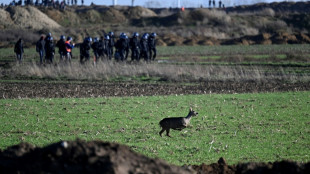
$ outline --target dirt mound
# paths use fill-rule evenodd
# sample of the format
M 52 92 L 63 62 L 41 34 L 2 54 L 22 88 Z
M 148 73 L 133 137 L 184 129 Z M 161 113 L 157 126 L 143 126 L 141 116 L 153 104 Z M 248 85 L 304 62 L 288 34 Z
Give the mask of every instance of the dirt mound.
M 114 8 L 109 8 L 109 9 L 103 12 L 103 20 L 107 22 L 114 23 L 125 22 L 127 20 L 123 13 L 118 10 Z
M 193 165 L 181 167 L 171 165 L 160 159 L 153 159 L 137 153 L 133 151 L 127 146 L 114 143 L 99 141 L 93 141 L 87 142 L 80 140 L 74 141 L 64 141 L 52 144 L 42 148 L 36 147 L 27 143 L 21 143 L 21 144 L 9 147 L 0 153 L 0 173 L 87 173 L 115 173 L 119 174 L 138 173 L 153 173 L 186 174 L 194 173 L 207 174 L 213 174 L 256 173 L 266 173 L 270 174 L 277 173 L 286 173 L 305 174 L 310 172 L 310 162 L 305 164 L 289 161 L 283 161 L 271 163 L 246 163 L 235 165 L 228 165 L 224 158 L 220 158 L 217 163 L 209 164 Z
M 3 9 L 0 8 L 0 29 L 5 29 L 12 26 L 13 24 L 13 22 L 11 18 L 9 13 Z
M 152 159 L 132 151 L 129 147 L 113 143 L 98 141 L 85 142 L 81 140 L 75 141 L 65 141 L 52 144 L 43 148 L 39 148 L 27 143 L 22 143 L 18 145 L 10 147 L 0 153 L 0 173 L 76 173 L 107 173 L 111 174 L 115 173 L 119 174 L 138 173 L 163 173 L 188 174 L 193 172 L 188 169 L 182 168 L 177 166 L 171 165 L 160 159 Z
M 231 12 L 241 12 L 258 11 L 266 8 L 270 8 L 277 12 L 290 12 L 309 13 L 310 11 L 310 2 L 308 1 L 304 2 L 282 2 L 264 3 L 258 3 L 253 5 L 243 6 L 239 6 L 226 8 L 226 11 Z
M 253 163 L 255 162 L 247 163 L 241 163 L 237 165 L 227 165 L 224 158 L 220 158 L 217 163 L 215 163 L 208 165 L 204 164 L 204 163 L 200 165 L 193 165 L 192 167 L 197 173 L 202 174 L 254 174 L 259 174 L 263 173 L 272 174 L 305 174 L 310 172 L 310 162 L 309 162 L 305 164 L 300 163 L 286 160 L 272 163 Z
M 149 9 L 138 6 L 137 7 L 129 8 L 125 13 L 127 17 L 133 19 L 137 19 L 147 17 L 154 17 L 158 15 L 153 11 Z
M 31 6 L 23 7 L 18 6 L 14 7 L 9 7 L 5 10 L 10 13 L 11 19 L 12 20 L 14 24 L 11 28 L 26 29 L 32 29 L 36 30 L 47 29 L 57 29 L 62 27 L 58 24 L 58 23 L 51 19 L 45 14 L 40 11 L 36 8 Z M 3 23 L 2 20 L 0 23 Z

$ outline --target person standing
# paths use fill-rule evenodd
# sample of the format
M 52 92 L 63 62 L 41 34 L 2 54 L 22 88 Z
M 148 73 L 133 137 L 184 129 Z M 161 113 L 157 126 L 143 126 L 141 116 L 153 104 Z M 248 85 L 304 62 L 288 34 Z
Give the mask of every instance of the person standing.
M 22 63 L 23 59 L 23 55 L 24 51 L 23 46 L 23 40 L 20 38 L 15 45 L 14 50 L 14 51 L 16 54 L 16 59 L 18 63 Z
M 39 54 L 40 58 L 40 64 L 43 64 L 44 53 L 45 49 L 44 51 L 45 47 L 45 43 L 44 36 L 41 36 L 39 40 L 37 41 L 36 46 L 36 50 Z
M 56 46 L 56 48 L 57 46 L 59 50 L 58 52 L 60 56 L 60 62 L 64 61 L 66 54 L 65 40 L 65 36 L 63 35 L 61 35 L 60 38 L 61 39 L 57 41 Z
M 119 37 L 119 41 L 118 39 L 115 45 L 115 47 L 117 51 L 116 51 L 119 55 L 120 56 L 115 56 L 116 60 L 118 61 L 120 59 L 122 61 L 126 60 L 126 55 L 129 48 L 128 47 L 128 43 L 127 38 L 129 37 L 126 37 L 125 33 L 121 33 Z
M 47 41 L 47 43 L 45 43 L 46 47 L 45 45 L 46 51 L 47 63 L 48 63 L 52 64 L 53 62 L 55 51 L 55 47 L 53 41 L 53 37 L 49 37 Z
M 149 35 L 150 34 L 147 33 L 143 34 L 142 39 L 141 37 L 140 44 L 141 50 L 140 57 L 143 57 L 145 61 L 149 61 L 149 48 L 148 39 Z
M 99 59 L 99 39 L 100 38 L 96 37 L 95 36 L 94 41 L 91 46 L 92 50 L 93 48 L 94 55 L 95 57 L 94 58 L 95 60 L 93 61 L 97 62 Z
M 67 37 L 67 41 L 65 42 L 66 54 L 66 61 L 70 63 L 71 63 L 72 53 L 72 49 L 73 49 L 75 44 L 74 43 L 72 44 L 71 45 L 72 37 Z
M 90 51 L 91 47 L 92 38 L 88 37 L 86 37 L 83 42 L 80 46 L 80 63 L 83 64 L 90 59 L 90 54 L 89 49 Z
M 103 44 L 104 49 L 104 53 L 108 59 L 109 60 L 113 59 L 112 58 L 110 44 L 110 36 L 106 34 L 105 33 Z
M 110 39 L 109 40 L 109 55 L 113 56 L 113 48 L 115 45 L 115 39 L 114 32 L 110 31 L 108 34 Z
M 139 33 L 135 32 L 130 40 L 129 45 L 130 45 L 131 53 L 131 60 L 134 61 L 134 60 L 139 61 L 140 59 L 140 45 L 139 40 L 138 36 L 139 38 Z
M 151 60 L 155 60 L 157 54 L 156 45 L 156 38 L 157 34 L 155 33 L 151 33 L 148 39 L 149 51 L 150 58 Z
M 47 47 L 46 42 L 47 44 L 50 38 L 51 36 L 52 38 L 52 34 L 50 33 L 48 33 L 45 38 L 44 40 L 45 42 L 45 48 L 44 48 L 46 51 L 46 45 Z M 46 53 L 45 55 L 45 60 L 48 60 Z

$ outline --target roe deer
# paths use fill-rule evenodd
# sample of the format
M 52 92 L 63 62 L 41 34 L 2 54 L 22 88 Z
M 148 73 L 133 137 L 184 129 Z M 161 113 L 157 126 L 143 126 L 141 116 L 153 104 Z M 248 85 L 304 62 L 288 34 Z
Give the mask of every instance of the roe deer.
M 190 108 L 188 115 L 185 117 L 177 117 L 165 118 L 159 122 L 160 125 L 162 129 L 159 133 L 161 137 L 164 131 L 166 131 L 166 135 L 169 137 L 172 137 L 169 135 L 170 129 L 178 130 L 180 131 L 188 126 L 190 122 L 192 116 L 195 116 L 199 114 L 191 109 L 193 108 Z

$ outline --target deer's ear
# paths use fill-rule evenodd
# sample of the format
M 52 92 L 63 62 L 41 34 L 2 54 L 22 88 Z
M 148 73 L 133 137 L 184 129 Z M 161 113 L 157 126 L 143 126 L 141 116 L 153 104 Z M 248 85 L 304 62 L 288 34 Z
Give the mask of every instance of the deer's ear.
M 190 111 L 192 111 L 192 107 L 190 107 Z

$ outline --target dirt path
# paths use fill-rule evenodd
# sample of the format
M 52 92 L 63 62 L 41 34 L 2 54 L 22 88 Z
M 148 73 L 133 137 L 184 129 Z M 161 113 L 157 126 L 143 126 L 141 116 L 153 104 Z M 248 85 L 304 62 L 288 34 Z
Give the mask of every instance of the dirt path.
M 201 83 L 193 85 L 188 85 L 174 83 L 168 84 L 149 84 L 127 83 L 112 83 L 74 82 L 62 83 L 58 82 L 54 83 L 50 82 L 6 82 L 2 81 L 0 84 L 0 98 L 51 98 L 80 97 L 93 97 L 116 96 L 146 96 L 159 95 L 190 94 L 229 93 L 241 93 L 264 92 L 296 91 L 301 91 L 310 90 L 310 82 L 306 82 L 292 83 L 276 81 L 268 82 L 264 82 L 246 81 L 242 82 L 226 81 L 213 81 Z

